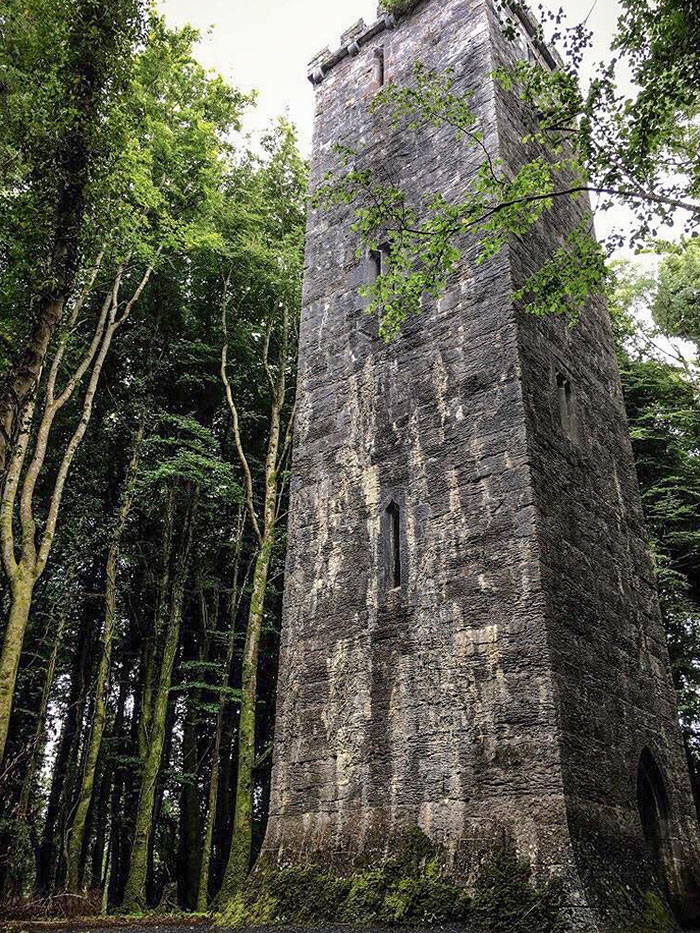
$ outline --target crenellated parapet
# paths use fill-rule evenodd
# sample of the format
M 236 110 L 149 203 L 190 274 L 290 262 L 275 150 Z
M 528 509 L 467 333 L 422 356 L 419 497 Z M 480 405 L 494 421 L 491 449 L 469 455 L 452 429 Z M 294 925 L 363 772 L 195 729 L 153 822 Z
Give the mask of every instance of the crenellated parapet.
M 314 56 L 308 67 L 308 78 L 314 86 L 319 85 L 327 74 L 338 64 L 346 58 L 356 56 L 362 48 L 382 33 L 395 28 L 398 20 L 410 15 L 410 12 L 399 15 L 383 12 L 381 6 L 378 10 L 378 19 L 368 26 L 362 18 L 341 35 L 339 47 L 334 51 L 327 46 Z M 553 70 L 562 66 L 562 61 L 556 50 L 550 49 L 542 40 L 539 24 L 529 8 L 515 2 L 510 6 L 515 22 L 520 28 L 520 34 L 517 38 L 523 46 L 523 51 L 535 60 Z

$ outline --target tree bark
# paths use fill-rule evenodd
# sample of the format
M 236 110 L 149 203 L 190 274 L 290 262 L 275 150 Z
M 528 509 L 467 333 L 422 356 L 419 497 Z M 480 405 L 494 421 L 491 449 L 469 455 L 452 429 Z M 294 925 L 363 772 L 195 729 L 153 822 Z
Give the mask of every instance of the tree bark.
M 227 706 L 225 690 L 229 686 L 235 646 L 236 620 L 239 605 L 238 594 L 239 567 L 243 535 L 244 515 L 241 511 L 238 523 L 235 553 L 233 565 L 233 574 L 229 621 L 229 634 L 225 662 L 220 685 L 222 689 L 219 698 L 216 729 L 212 760 L 205 826 L 205 833 L 202 853 L 196 906 L 198 911 L 206 912 L 209 901 L 209 878 L 218 800 L 221 751 L 222 747 L 225 715 Z
M 188 511 L 183 530 L 183 540 L 174 577 L 168 625 L 153 711 L 151 730 L 141 783 L 129 869 L 122 908 L 125 913 L 133 913 L 145 907 L 145 894 L 149 846 L 152 830 L 152 821 L 157 781 L 161 764 L 165 735 L 165 725 L 175 660 L 179 643 L 185 590 L 196 507 L 196 490 L 189 495 Z
M 37 855 L 37 870 L 36 885 L 37 893 L 43 896 L 49 895 L 52 890 L 55 868 L 56 835 L 61 811 L 61 803 L 66 797 L 66 776 L 82 716 L 86 676 L 91 644 L 88 619 L 85 619 L 82 625 L 70 675 L 70 687 L 66 711 L 54 763 L 41 841 Z
M 200 864 L 201 825 L 199 791 L 196 778 L 198 768 L 197 735 L 193 711 L 189 703 L 185 713 L 182 742 L 183 772 L 189 777 L 182 788 L 180 799 L 180 825 L 178 886 L 180 904 L 184 909 L 193 910 L 197 908 L 198 881 Z
M 269 572 L 275 538 L 279 496 L 279 471 L 291 443 L 292 419 L 283 441 L 281 436 L 282 416 L 286 394 L 286 371 L 289 346 L 289 316 L 286 307 L 282 316 L 277 376 L 273 377 L 268 357 L 272 325 L 268 326 L 263 353 L 263 364 L 271 391 L 270 430 L 265 468 L 265 481 L 262 522 L 258 521 L 253 500 L 251 474 L 240 437 L 238 416 L 227 372 L 227 344 L 223 347 L 221 373 L 233 422 L 235 440 L 246 483 L 248 513 L 259 540 L 259 548 L 253 576 L 253 589 L 248 615 L 241 681 L 241 701 L 239 725 L 238 760 L 233 836 L 226 871 L 218 898 L 220 902 L 233 896 L 239 889 L 249 873 L 252 855 L 254 772 L 256 753 L 256 711 L 259 650 Z M 223 319 L 226 336 L 225 305 Z
M 265 596 L 274 537 L 272 533 L 264 539 L 256 561 L 253 579 L 253 589 L 246 633 L 242 673 L 235 811 L 233 833 L 228 862 L 219 898 L 227 899 L 235 894 L 249 874 L 252 849 L 253 827 L 253 804 L 257 691 L 257 673 L 260 639 L 262 628 Z
M 22 786 L 18 811 L 19 820 L 26 819 L 31 809 L 37 768 L 45 746 L 46 738 L 46 723 L 49 701 L 54 680 L 58 654 L 62 640 L 66 622 L 66 610 L 64 606 L 59 619 L 51 654 L 47 668 L 37 720 L 37 725 L 30 756 Z
M 4 636 L 2 655 L 0 657 L 0 765 L 3 762 L 9 729 L 10 717 L 25 631 L 29 620 L 34 581 L 27 573 L 20 572 L 10 581 L 11 595 L 11 609 Z
M 105 600 L 105 616 L 102 639 L 102 647 L 95 688 L 94 710 L 85 766 L 82 776 L 76 809 L 68 840 L 66 888 L 69 893 L 79 894 L 82 884 L 82 856 L 85 839 L 85 829 L 91 804 L 99 756 L 101 750 L 107 714 L 107 701 L 114 636 L 117 614 L 117 575 L 122 535 L 134 501 L 134 483 L 137 471 L 141 446 L 145 432 L 145 421 L 142 420 L 136 435 L 133 454 L 128 468 L 116 527 L 108 552 L 106 567 Z
M 153 710 L 153 695 L 155 684 L 157 656 L 165 617 L 169 605 L 171 565 L 175 512 L 175 488 L 171 485 L 167 495 L 158 597 L 155 620 L 152 633 L 145 646 L 143 685 L 141 700 L 141 713 L 138 724 L 138 747 L 139 757 L 145 761 L 148 751 Z

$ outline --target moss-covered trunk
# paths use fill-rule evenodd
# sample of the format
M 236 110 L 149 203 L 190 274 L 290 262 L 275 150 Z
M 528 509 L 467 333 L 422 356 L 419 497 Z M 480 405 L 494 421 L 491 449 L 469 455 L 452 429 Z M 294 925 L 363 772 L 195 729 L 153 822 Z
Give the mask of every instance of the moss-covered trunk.
M 165 524 L 162 545 L 161 562 L 157 609 L 152 634 L 145 645 L 143 684 L 141 700 L 141 712 L 138 725 L 138 751 L 140 759 L 145 760 L 148 752 L 156 682 L 156 668 L 158 656 L 158 649 L 161 639 L 165 617 L 171 602 L 170 586 L 171 566 L 175 511 L 175 488 L 173 484 L 168 491 L 165 516 Z
M 271 556 L 274 540 L 273 534 L 268 534 L 264 539 L 255 564 L 252 593 L 246 635 L 242 670 L 235 813 L 230 853 L 219 899 L 226 899 L 233 896 L 249 873 L 252 850 L 254 771 L 256 747 L 255 743 L 256 729 L 257 672 L 264 608 Z
M 240 435 L 238 414 L 227 374 L 227 344 L 222 351 L 222 375 L 232 416 L 237 449 L 246 480 L 246 495 L 248 512 L 259 543 L 253 578 L 253 588 L 248 616 L 241 679 L 241 703 L 239 723 L 238 761 L 233 834 L 229 856 L 218 902 L 223 904 L 237 892 L 249 873 L 252 855 L 254 778 L 256 749 L 256 714 L 258 661 L 269 572 L 274 547 L 280 490 L 281 467 L 290 445 L 293 414 L 284 441 L 281 437 L 282 415 L 286 398 L 286 371 L 289 349 L 289 311 L 284 307 L 279 332 L 280 342 L 277 375 L 274 379 L 268 356 L 273 325 L 270 321 L 264 347 L 263 363 L 271 391 L 270 430 L 265 467 L 265 480 L 262 522 L 259 522 L 253 499 L 253 489 L 249 464 L 244 452 Z
M 29 618 L 35 580 L 31 574 L 19 569 L 11 583 L 11 608 L 5 632 L 0 663 L 0 765 L 4 760 L 12 705 L 24 638 Z
M 186 778 L 183 784 L 180 799 L 178 895 L 180 906 L 189 910 L 196 910 L 200 867 L 201 817 L 198 782 L 196 778 L 198 767 L 197 733 L 195 719 L 195 711 L 189 702 L 183 725 L 182 744 L 182 768 Z
M 42 758 L 46 742 L 46 728 L 48 708 L 55 675 L 58 653 L 61 645 L 66 624 L 67 611 L 64 605 L 60 615 L 45 677 L 30 758 L 27 767 L 23 781 L 18 811 L 18 815 L 21 820 L 26 819 L 31 811 L 35 788 L 35 783 L 38 766 Z
M 37 857 L 36 891 L 41 896 L 46 896 L 52 892 L 56 868 L 56 851 L 62 812 L 66 811 L 65 802 L 69 798 L 67 794 L 67 777 L 76 746 L 84 711 L 85 689 L 92 645 L 89 614 L 82 617 L 77 644 L 71 667 L 65 713 L 53 768 L 40 845 Z
M 117 574 L 122 535 L 133 504 L 133 489 L 144 432 L 143 421 L 136 436 L 134 451 L 128 468 L 118 516 L 118 520 L 108 552 L 106 564 L 105 611 L 100 658 L 95 687 L 93 719 L 73 822 L 68 835 L 66 889 L 69 893 L 76 894 L 81 890 L 82 858 L 88 814 L 91 806 L 97 768 L 107 716 L 107 701 L 114 636 L 117 614 Z
M 168 704 L 174 666 L 180 639 L 180 633 L 196 502 L 196 491 L 190 490 L 187 515 L 183 527 L 180 551 L 174 575 L 169 617 L 153 709 L 148 747 L 144 763 L 136 815 L 130 862 L 122 908 L 127 913 L 136 912 L 144 907 L 148 862 L 156 789 L 163 753 Z
M 244 513 L 240 512 L 239 516 L 233 564 L 232 586 L 229 615 L 229 629 L 225 662 L 221 678 L 216 727 L 205 822 L 205 830 L 201 861 L 197 900 L 197 910 L 203 912 L 207 910 L 209 899 L 209 886 L 210 870 L 219 795 L 220 768 L 224 731 L 224 724 L 227 707 L 227 698 L 226 691 L 229 686 L 235 646 L 236 620 L 239 603 L 239 569 L 243 538 Z

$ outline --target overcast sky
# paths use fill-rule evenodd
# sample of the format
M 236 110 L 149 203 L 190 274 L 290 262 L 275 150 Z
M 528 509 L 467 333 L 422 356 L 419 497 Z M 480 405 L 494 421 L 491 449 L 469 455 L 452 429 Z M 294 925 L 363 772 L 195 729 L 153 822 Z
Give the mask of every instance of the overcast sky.
M 306 65 L 316 53 L 326 45 L 337 49 L 341 33 L 362 16 L 368 24 L 376 20 L 377 0 L 160 0 L 160 6 L 171 25 L 181 25 L 189 22 L 201 30 L 203 37 L 199 53 L 200 60 L 246 90 L 255 88 L 260 92 L 259 105 L 247 121 L 247 127 L 253 131 L 264 127 L 278 114 L 287 112 L 299 129 L 301 146 L 307 155 L 311 137 L 313 90 L 307 79 Z M 597 0 L 589 21 L 596 35 L 597 53 L 604 55 L 618 12 L 618 0 Z M 589 14 L 594 0 L 556 0 L 557 7 L 560 1 L 572 22 L 579 22 Z

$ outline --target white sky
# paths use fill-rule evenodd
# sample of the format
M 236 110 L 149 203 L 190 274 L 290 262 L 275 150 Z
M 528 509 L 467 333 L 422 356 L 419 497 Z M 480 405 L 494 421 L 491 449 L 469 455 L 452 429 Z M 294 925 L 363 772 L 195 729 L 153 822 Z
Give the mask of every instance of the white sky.
M 263 128 L 279 114 L 286 112 L 299 129 L 301 149 L 307 154 L 310 146 L 313 98 L 313 89 L 307 79 L 306 65 L 317 52 L 327 45 L 334 49 L 338 47 L 341 33 L 362 16 L 368 24 L 376 20 L 377 0 L 160 0 L 159 5 L 171 25 L 192 24 L 204 34 L 198 56 L 204 65 L 215 69 L 244 90 L 258 89 L 260 95 L 256 112 L 248 118 L 246 126 L 253 131 Z M 604 57 L 618 13 L 618 0 L 598 0 L 588 22 L 596 34 L 596 57 Z M 554 0 L 553 6 L 563 5 L 572 24 L 586 18 L 594 0 Z
M 297 127 L 302 153 L 308 157 L 311 143 L 314 91 L 307 78 L 307 63 L 327 44 L 333 51 L 338 47 L 341 34 L 362 16 L 368 24 L 376 21 L 378 0 L 158 0 L 159 7 L 173 27 L 190 23 L 203 34 L 197 56 L 204 65 L 217 71 L 245 91 L 256 89 L 259 93 L 258 104 L 245 120 L 245 128 L 254 134 L 265 129 L 279 114 L 286 114 Z M 594 44 L 590 54 L 590 64 L 606 57 L 619 12 L 619 0 L 542 0 L 552 9 L 564 8 L 570 26 L 586 20 L 594 35 Z M 596 216 L 598 235 L 605 238 L 612 230 L 628 227 L 630 214 L 621 207 Z M 529 0 L 534 11 L 539 7 L 539 0 Z M 620 76 L 622 86 L 629 86 L 625 76 Z

